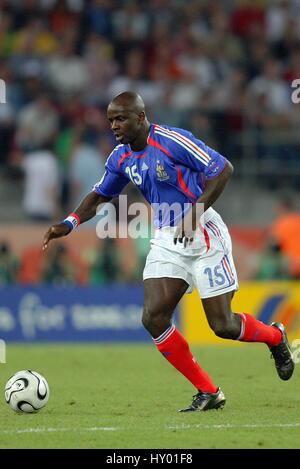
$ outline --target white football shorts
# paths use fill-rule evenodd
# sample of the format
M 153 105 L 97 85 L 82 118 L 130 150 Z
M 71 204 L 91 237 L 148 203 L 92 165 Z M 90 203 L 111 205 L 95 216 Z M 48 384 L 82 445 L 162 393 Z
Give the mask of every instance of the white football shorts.
M 143 275 L 143 279 L 168 277 L 173 278 L 180 278 L 186 281 L 189 286 L 187 293 L 191 293 L 195 287 L 198 291 L 202 299 L 217 296 L 232 291 L 238 290 L 238 283 L 236 271 L 232 255 L 232 247 L 231 238 L 227 228 L 220 215 L 215 210 L 209 209 L 209 221 L 205 221 L 205 225 L 197 231 L 194 242 L 185 248 L 177 241 L 176 246 L 173 242 L 175 227 L 166 227 L 156 230 L 154 237 L 151 241 L 151 248 L 147 257 Z

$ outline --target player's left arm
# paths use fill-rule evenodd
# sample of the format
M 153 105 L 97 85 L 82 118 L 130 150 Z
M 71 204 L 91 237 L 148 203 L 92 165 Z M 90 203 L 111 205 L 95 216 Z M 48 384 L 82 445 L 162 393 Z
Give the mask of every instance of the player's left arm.
M 192 133 L 182 129 L 166 129 L 158 127 L 157 135 L 161 137 L 164 144 L 168 143 L 172 156 L 172 160 L 177 164 L 188 167 L 195 172 L 201 174 L 204 180 L 204 189 L 201 196 L 185 216 L 175 232 L 174 241 L 176 245 L 177 239 L 185 245 L 193 240 L 193 235 L 200 222 L 201 214 L 207 210 L 218 198 L 224 189 L 227 182 L 233 171 L 233 166 L 225 157 L 213 149 L 209 147 L 202 141 L 195 137 Z
M 162 144 L 169 147 L 174 163 L 187 167 L 195 172 L 200 173 L 203 177 L 205 182 L 204 191 L 196 203 L 203 203 L 205 211 L 214 203 L 222 192 L 229 178 L 233 172 L 233 166 L 225 157 L 213 149 L 209 147 L 202 141 L 197 138 L 190 132 L 183 129 L 179 129 L 167 130 L 158 126 L 157 135 L 162 138 Z
M 185 217 L 182 224 L 178 226 L 174 238 L 174 242 L 176 245 L 177 240 L 184 243 L 184 247 L 193 241 L 194 237 L 194 233 L 200 221 L 199 217 L 199 213 L 205 212 L 219 197 L 225 188 L 226 184 L 233 172 L 233 166 L 227 159 L 225 165 L 219 174 L 212 178 L 206 179 L 205 184 L 205 189 L 200 197 Z M 199 204 L 203 204 L 204 208 L 203 210 L 198 210 Z
M 225 165 L 221 172 L 216 177 L 205 180 L 205 188 L 203 193 L 196 203 L 204 203 L 204 211 L 206 211 L 219 197 L 223 191 L 225 187 L 227 182 L 233 173 L 233 166 L 227 159 Z

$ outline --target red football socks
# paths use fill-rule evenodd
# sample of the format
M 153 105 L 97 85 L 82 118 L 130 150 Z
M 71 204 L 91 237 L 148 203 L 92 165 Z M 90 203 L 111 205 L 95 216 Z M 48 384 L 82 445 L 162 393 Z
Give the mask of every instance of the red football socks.
M 198 389 L 204 392 L 215 393 L 218 388 L 214 385 L 205 371 L 200 367 L 190 350 L 187 342 L 180 332 L 172 324 L 165 332 L 155 339 L 153 339 L 156 346 L 165 358 Z
M 242 322 L 241 332 L 239 337 L 236 339 L 245 342 L 261 342 L 266 343 L 269 347 L 278 345 L 282 339 L 282 335 L 280 331 L 276 328 L 272 326 L 265 324 L 258 320 L 254 317 L 248 314 L 244 313 L 240 315 Z

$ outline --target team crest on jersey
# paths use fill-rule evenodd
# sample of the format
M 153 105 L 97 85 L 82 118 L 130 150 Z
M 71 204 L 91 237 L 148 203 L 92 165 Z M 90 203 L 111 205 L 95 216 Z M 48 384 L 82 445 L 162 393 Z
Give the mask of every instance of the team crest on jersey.
M 163 166 L 158 160 L 157 163 L 156 169 L 157 179 L 160 181 L 164 181 L 169 179 L 169 176 Z

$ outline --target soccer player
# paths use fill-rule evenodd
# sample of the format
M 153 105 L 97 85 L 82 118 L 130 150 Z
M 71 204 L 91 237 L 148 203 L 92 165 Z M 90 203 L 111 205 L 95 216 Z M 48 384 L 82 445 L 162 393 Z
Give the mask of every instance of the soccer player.
M 130 180 L 138 187 L 146 199 L 154 208 L 156 229 L 144 270 L 144 307 L 142 319 L 143 325 L 151 335 L 157 348 L 168 361 L 194 385 L 197 392 L 189 406 L 180 410 L 184 412 L 202 411 L 221 408 L 225 406 L 225 396 L 194 358 L 185 339 L 172 322 L 174 309 L 184 294 L 192 290 L 194 286 L 198 289 L 209 325 L 216 335 L 222 338 L 250 342 L 263 342 L 268 346 L 274 359 L 278 375 L 283 380 L 289 380 L 293 373 L 294 365 L 284 326 L 280 323 L 265 324 L 246 313 L 234 313 L 231 309 L 231 300 L 238 287 L 238 283 L 231 251 L 231 241 L 227 228 L 219 214 L 211 206 L 220 195 L 233 171 L 232 166 L 228 160 L 196 138 L 188 131 L 163 125 L 150 124 L 146 116 L 144 103 L 140 96 L 131 92 L 123 92 L 113 99 L 107 108 L 107 116 L 118 143 L 107 160 L 105 173 L 102 178 L 87 195 L 76 210 L 63 221 L 50 227 L 45 235 L 43 249 L 47 248 L 50 240 L 67 235 L 77 226 L 95 216 L 97 207 L 118 196 Z M 168 214 L 158 208 L 161 204 L 167 207 L 176 203 L 181 209 Z M 200 203 L 204 205 L 204 216 L 199 216 L 197 209 Z

